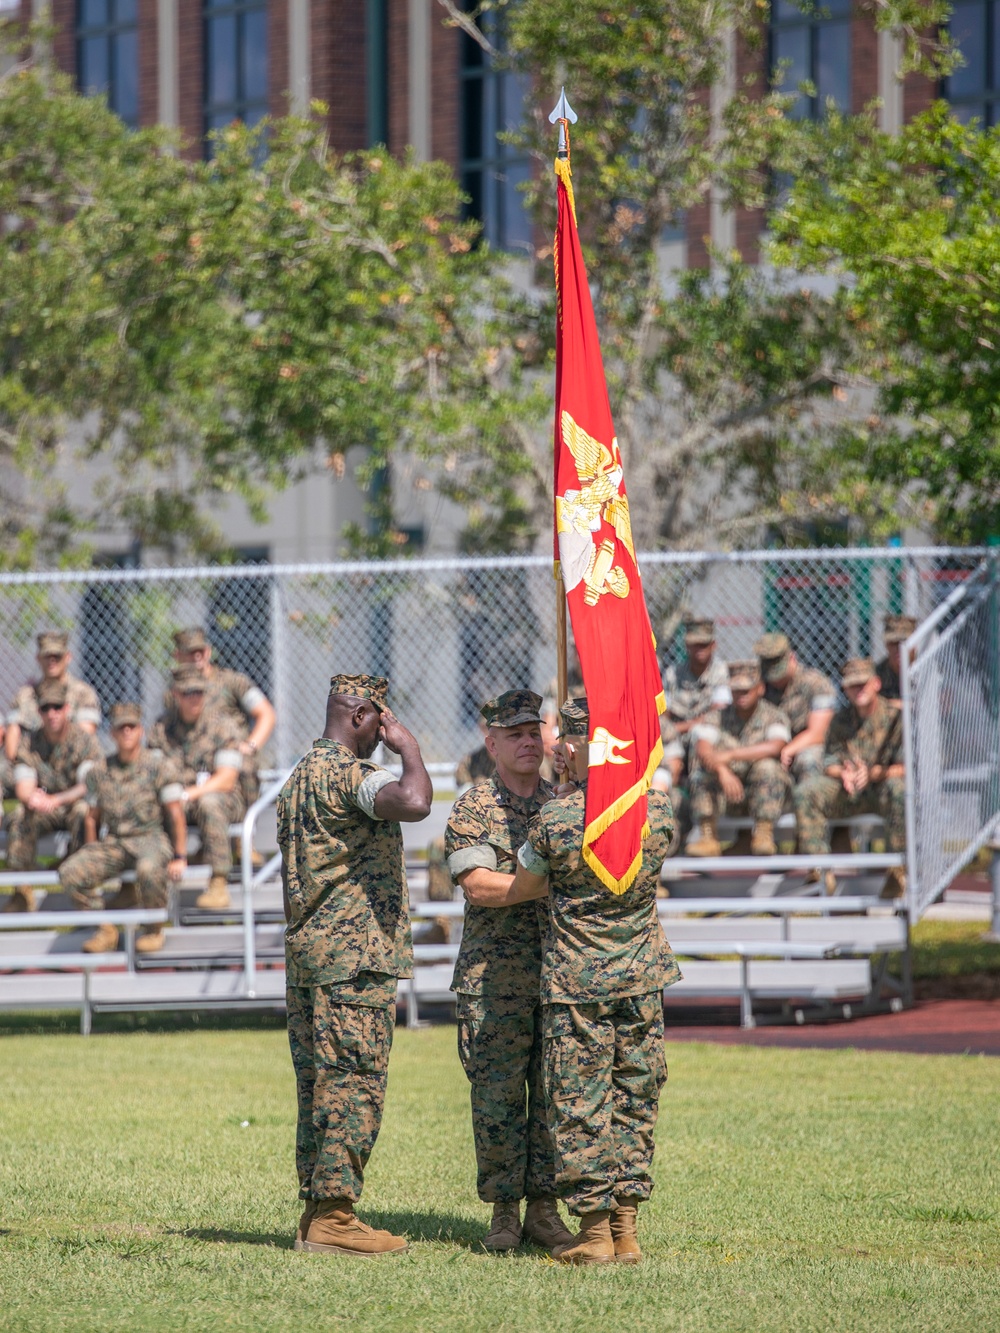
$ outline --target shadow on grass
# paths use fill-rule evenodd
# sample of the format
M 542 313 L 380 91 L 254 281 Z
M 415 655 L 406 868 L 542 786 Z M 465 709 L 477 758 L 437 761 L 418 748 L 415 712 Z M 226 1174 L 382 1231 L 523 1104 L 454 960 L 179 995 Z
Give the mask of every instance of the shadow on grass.
M 421 1212 L 403 1209 L 382 1211 L 369 1209 L 362 1204 L 359 1208 L 359 1217 L 373 1227 L 404 1235 L 412 1242 L 441 1242 L 454 1245 L 463 1250 L 485 1254 L 481 1243 L 487 1229 L 485 1221 L 480 1224 L 465 1217 L 433 1211 Z M 254 1245 L 292 1250 L 294 1238 L 294 1221 L 290 1221 L 287 1231 L 241 1231 L 222 1228 L 191 1228 L 168 1230 L 166 1234 L 209 1243 Z M 512 1252 L 511 1256 L 537 1257 L 542 1252 L 526 1245 Z
M 179 1230 L 168 1230 L 166 1234 L 213 1243 L 240 1244 L 254 1245 L 291 1250 L 294 1242 L 294 1223 L 288 1231 L 278 1232 L 247 1232 L 224 1229 L 204 1228 L 191 1228 Z

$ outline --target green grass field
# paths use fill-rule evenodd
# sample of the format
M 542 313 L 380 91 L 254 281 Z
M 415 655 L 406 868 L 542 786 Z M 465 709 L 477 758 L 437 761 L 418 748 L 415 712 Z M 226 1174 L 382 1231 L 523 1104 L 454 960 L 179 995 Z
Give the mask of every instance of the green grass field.
M 371 1165 L 362 1211 L 369 1219 L 410 1233 L 410 1253 L 368 1262 L 293 1253 L 290 1242 L 298 1212 L 293 1166 L 294 1096 L 285 1036 L 277 1027 L 174 1031 L 166 1021 L 156 1030 L 79 1036 L 7 1033 L 0 1049 L 0 1326 L 5 1330 L 516 1330 L 520 1333 L 637 1330 L 977 1330 L 1000 1329 L 1000 1061 L 970 1058 L 679 1045 L 669 1047 L 670 1079 L 662 1101 L 654 1200 L 639 1219 L 647 1260 L 637 1268 L 566 1270 L 534 1250 L 496 1258 L 475 1250 L 488 1213 L 476 1200 L 466 1086 L 455 1055 L 453 1027 L 397 1032 L 383 1132 Z

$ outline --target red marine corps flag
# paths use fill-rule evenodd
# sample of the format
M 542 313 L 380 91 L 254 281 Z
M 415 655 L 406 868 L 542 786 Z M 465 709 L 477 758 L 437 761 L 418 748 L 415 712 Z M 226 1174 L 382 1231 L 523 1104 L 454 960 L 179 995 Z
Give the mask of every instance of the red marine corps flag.
M 576 120 L 563 95 L 551 119 L 560 123 L 560 154 L 556 161 L 558 216 L 554 248 L 557 312 L 554 453 L 557 574 L 561 573 L 588 701 L 591 724 L 583 857 L 611 893 L 624 894 L 640 869 L 642 839 L 648 830 L 646 793 L 663 753 L 658 719 L 665 706 L 655 646 L 634 550 L 621 456 L 614 431 L 594 313 L 577 229 L 568 152 L 568 120 Z

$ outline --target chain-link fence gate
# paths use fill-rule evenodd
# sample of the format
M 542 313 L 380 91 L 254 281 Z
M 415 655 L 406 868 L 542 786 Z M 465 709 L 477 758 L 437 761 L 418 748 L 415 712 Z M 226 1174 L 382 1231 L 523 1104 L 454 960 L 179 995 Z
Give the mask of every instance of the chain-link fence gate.
M 908 724 L 906 731 L 908 894 L 913 918 L 917 920 L 945 889 L 957 873 L 993 835 L 1000 817 L 1000 557 L 993 551 L 918 628 L 903 648 L 902 681 Z
M 148 725 L 162 710 L 176 628 L 202 626 L 213 644 L 214 662 L 246 673 L 275 703 L 278 725 L 263 760 L 278 768 L 290 767 L 322 730 L 327 682 L 333 671 L 388 674 L 392 707 L 417 736 L 428 763 L 446 769 L 478 742 L 478 708 L 484 699 L 508 687 L 529 686 L 545 697 L 555 688 L 554 583 L 548 558 L 518 558 L 86 571 L 0 576 L 0 705 L 36 674 L 36 635 L 51 628 L 68 632 L 74 671 L 96 687 L 105 715 L 116 700 L 139 700 Z M 683 653 L 682 618 L 689 613 L 715 618 L 720 655 L 729 660 L 748 657 L 761 632 L 784 629 L 802 662 L 835 677 L 847 656 L 882 656 L 884 615 L 903 612 L 921 620 L 903 665 L 908 704 L 907 751 L 910 900 L 915 920 L 992 833 L 1000 814 L 1000 660 L 997 553 L 979 549 L 885 548 L 697 554 L 650 553 L 640 557 L 644 589 L 664 666 Z
M 201 625 L 214 645 L 214 662 L 245 672 L 273 699 L 278 725 L 264 760 L 279 768 L 293 764 L 322 730 L 327 682 L 333 672 L 371 672 L 390 676 L 392 707 L 418 737 L 428 762 L 448 766 L 478 742 L 478 708 L 487 696 L 520 685 L 548 695 L 556 673 L 552 562 L 543 557 L 447 560 L 67 572 L 0 576 L 0 705 L 36 673 L 36 634 L 52 628 L 69 632 L 74 671 L 96 687 L 105 713 L 119 699 L 139 700 L 148 724 L 159 714 L 172 658 L 174 629 Z M 727 659 L 747 657 L 761 632 L 784 629 L 802 661 L 835 675 L 846 656 L 881 655 L 883 615 L 902 611 L 924 619 L 977 564 L 983 553 L 975 550 L 887 548 L 704 554 L 652 553 L 640 557 L 645 593 L 664 665 L 682 652 L 681 618 L 688 613 L 715 617 L 720 653 Z

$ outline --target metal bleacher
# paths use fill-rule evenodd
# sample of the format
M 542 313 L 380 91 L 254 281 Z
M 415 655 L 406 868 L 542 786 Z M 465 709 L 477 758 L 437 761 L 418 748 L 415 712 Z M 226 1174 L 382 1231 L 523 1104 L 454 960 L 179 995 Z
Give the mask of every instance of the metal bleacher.
M 665 864 L 660 916 L 685 978 L 666 992 L 667 1008 L 737 1002 L 744 1027 L 762 1022 L 844 1017 L 910 1004 L 909 931 L 906 909 L 877 897 L 886 868 L 901 861 L 891 854 L 842 853 L 823 858 L 730 856 L 708 859 L 670 858 Z M 0 913 L 0 1009 L 78 1010 L 83 1034 L 90 1032 L 94 1014 L 159 1010 L 284 1010 L 283 912 L 273 825 L 265 825 L 285 773 L 269 784 L 240 829 L 240 882 L 231 886 L 231 907 L 212 911 L 195 906 L 208 871 L 192 866 L 164 912 L 121 910 L 100 914 L 123 930 L 123 948 L 110 954 L 90 955 L 80 949 L 98 916 L 71 910 L 52 870 L 26 876 L 0 873 L 0 887 L 31 881 L 46 894 L 36 913 Z M 454 1005 L 450 978 L 461 932 L 462 902 L 427 902 L 423 848 L 438 829 L 422 825 L 409 829 L 408 864 L 414 926 L 415 975 L 399 984 L 408 1024 L 417 1025 L 430 1006 Z M 136 928 L 153 923 L 165 925 L 165 947 L 152 955 L 135 953 Z M 803 880 L 805 868 L 831 869 L 839 879 L 833 897 Z M 447 920 L 450 938 L 444 943 L 429 937 L 432 918 Z M 437 801 L 431 822 L 443 826 L 448 804 Z M 255 841 L 266 857 L 256 869 L 251 854 Z M 899 978 L 889 971 L 893 956 L 902 958 Z M 863 846 L 871 830 L 854 830 Z

